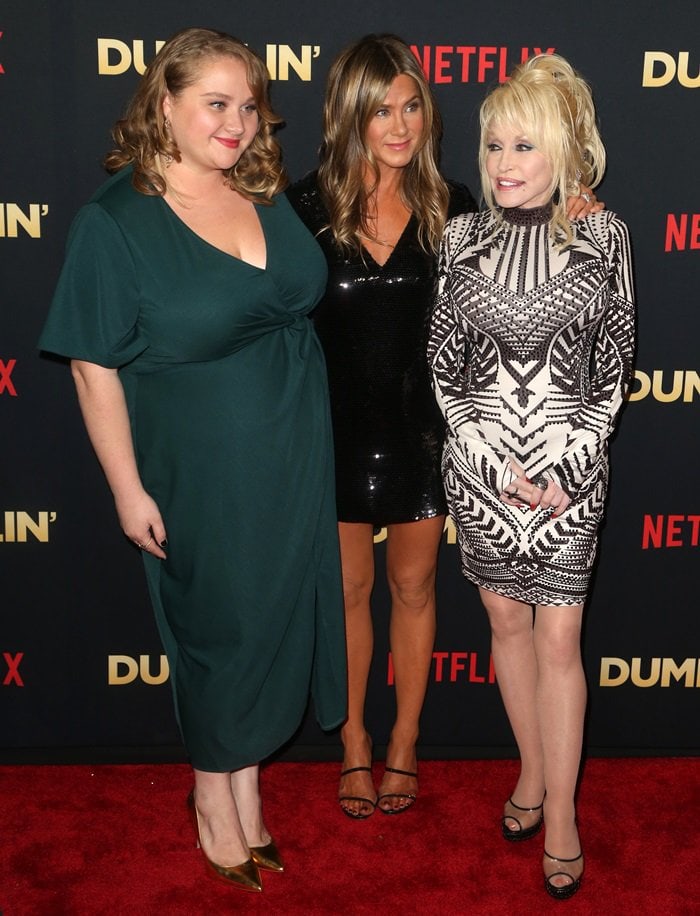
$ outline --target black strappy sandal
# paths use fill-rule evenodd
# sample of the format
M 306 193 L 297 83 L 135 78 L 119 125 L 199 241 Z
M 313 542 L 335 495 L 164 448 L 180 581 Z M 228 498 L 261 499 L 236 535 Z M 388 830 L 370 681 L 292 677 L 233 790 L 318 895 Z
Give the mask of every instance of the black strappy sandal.
M 378 798 L 375 802 L 368 798 L 360 796 L 339 796 L 338 801 L 344 814 L 353 819 L 366 819 L 372 815 L 377 806 Z M 349 811 L 342 803 L 344 801 L 357 801 L 370 806 L 372 810 L 366 813 Z M 370 766 L 356 766 L 341 771 L 341 778 L 355 772 L 365 771 L 371 773 L 372 771 Z
M 561 869 L 544 876 L 545 889 L 550 896 L 556 899 L 567 899 L 573 896 L 580 888 L 582 873 L 576 878 L 567 870 Z M 544 849 L 544 856 L 554 863 L 569 864 L 580 861 L 584 855 L 581 851 L 577 857 L 567 859 L 555 857 L 551 855 Z M 552 883 L 552 877 L 563 876 L 571 879 L 571 883 L 560 886 Z
M 382 813 L 389 815 L 400 814 L 412 807 L 417 798 L 417 794 L 403 793 L 385 793 L 377 798 L 377 804 Z M 381 800 L 387 798 L 400 798 L 407 799 L 408 803 L 398 808 L 391 808 L 387 809 L 382 807 L 379 804 Z M 412 777 L 417 779 L 417 772 L 412 772 L 386 766 L 385 772 Z
M 543 825 L 543 814 L 541 812 L 540 817 L 536 823 L 526 828 L 523 827 L 518 817 L 510 814 L 504 814 L 501 819 L 502 831 L 503 836 L 506 840 L 514 842 L 527 840 L 538 834 Z M 538 811 L 542 812 L 544 800 L 539 806 L 531 807 L 523 807 L 519 806 L 513 802 L 511 796 L 506 803 L 518 811 L 532 813 Z M 511 820 L 518 824 L 518 829 L 514 830 L 507 826 L 507 820 Z

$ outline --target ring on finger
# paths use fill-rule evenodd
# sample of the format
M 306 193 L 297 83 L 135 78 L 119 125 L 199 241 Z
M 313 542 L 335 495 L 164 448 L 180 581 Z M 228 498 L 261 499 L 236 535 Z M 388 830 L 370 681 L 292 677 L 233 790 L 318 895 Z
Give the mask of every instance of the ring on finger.
M 586 202 L 590 204 L 591 200 L 591 195 L 586 192 L 582 192 L 581 196 Z
M 143 544 L 139 544 L 140 548 L 145 550 L 150 544 L 153 540 L 153 536 L 151 535 L 148 540 Z

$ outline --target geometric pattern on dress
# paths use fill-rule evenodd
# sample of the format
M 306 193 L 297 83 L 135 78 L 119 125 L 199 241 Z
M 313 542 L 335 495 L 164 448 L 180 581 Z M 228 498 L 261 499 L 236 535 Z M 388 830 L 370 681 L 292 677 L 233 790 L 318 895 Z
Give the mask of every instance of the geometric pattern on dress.
M 608 480 L 607 444 L 631 376 L 634 341 L 634 312 L 629 241 L 624 223 L 607 210 L 576 225 L 574 242 L 562 251 L 549 238 L 548 210 L 536 211 L 510 211 L 511 220 L 526 214 L 526 223 L 497 222 L 489 212 L 459 216 L 447 223 L 440 252 L 438 297 L 431 324 L 429 355 L 436 395 L 448 423 L 443 468 L 448 504 L 456 525 L 464 575 L 481 586 L 528 603 L 570 605 L 585 601 L 596 550 L 597 531 L 603 514 Z M 531 476 L 542 473 L 555 479 L 573 498 L 569 508 L 555 520 L 548 511 L 506 506 L 498 496 L 512 478 L 511 457 Z

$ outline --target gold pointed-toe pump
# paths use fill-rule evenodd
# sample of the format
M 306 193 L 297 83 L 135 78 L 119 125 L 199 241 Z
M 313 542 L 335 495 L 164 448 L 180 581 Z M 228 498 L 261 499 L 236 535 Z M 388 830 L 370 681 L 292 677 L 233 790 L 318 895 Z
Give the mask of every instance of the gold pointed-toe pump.
M 253 856 L 239 865 L 231 866 L 221 865 L 212 861 L 205 853 L 201 843 L 201 836 L 199 824 L 199 814 L 195 804 L 194 790 L 191 790 L 187 800 L 187 804 L 195 831 L 197 839 L 197 847 L 201 849 L 207 868 L 212 876 L 240 889 L 256 892 L 262 891 L 262 885 L 258 867 Z
M 275 843 L 272 839 L 269 843 L 263 846 L 250 846 L 251 856 L 256 865 L 261 869 L 277 872 L 284 872 L 284 866 Z

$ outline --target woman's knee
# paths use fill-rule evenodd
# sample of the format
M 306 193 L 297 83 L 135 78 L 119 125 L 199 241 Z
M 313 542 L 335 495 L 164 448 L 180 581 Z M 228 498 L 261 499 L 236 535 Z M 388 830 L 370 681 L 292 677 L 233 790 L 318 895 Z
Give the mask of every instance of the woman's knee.
M 415 611 L 421 611 L 434 605 L 435 591 L 435 568 L 427 570 L 387 570 L 388 583 L 394 605 L 399 604 Z
M 482 602 L 485 607 L 494 639 L 501 641 L 524 637 L 531 638 L 533 622 L 533 612 L 530 606 L 506 597 L 484 589 L 479 589 Z

